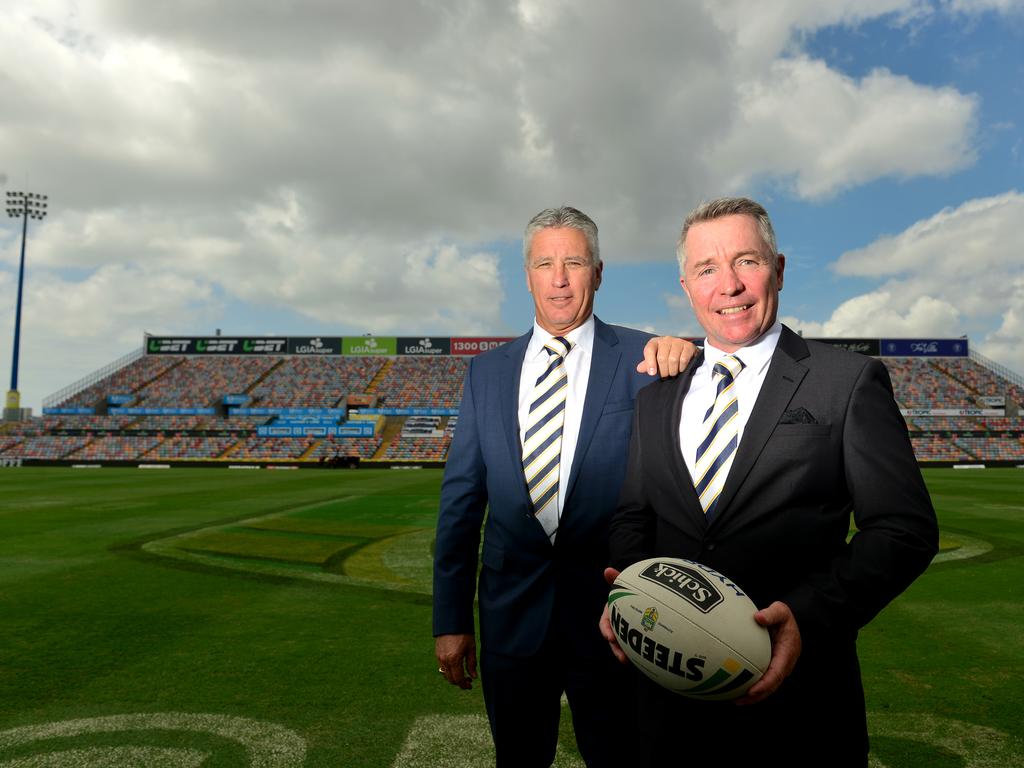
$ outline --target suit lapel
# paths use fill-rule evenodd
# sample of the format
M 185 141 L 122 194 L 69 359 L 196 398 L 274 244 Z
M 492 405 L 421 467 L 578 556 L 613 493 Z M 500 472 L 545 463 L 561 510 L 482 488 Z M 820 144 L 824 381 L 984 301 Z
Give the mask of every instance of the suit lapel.
M 591 362 L 587 388 L 576 447 L 566 489 L 566 497 L 567 503 L 570 498 L 584 458 L 605 405 L 610 388 L 621 360 L 622 353 L 617 334 L 595 316 L 594 338 L 591 356 Z
M 662 420 L 661 429 L 662 455 L 665 456 L 678 490 L 677 497 L 681 501 L 686 522 L 696 524 L 699 530 L 703 530 L 706 520 L 690 474 L 685 462 L 680 441 L 680 430 L 683 402 L 696 372 L 703 362 L 703 350 L 701 349 L 691 362 L 686 370 L 676 378 L 677 385 L 673 389 L 673 398 L 671 402 L 671 418 Z M 666 406 L 662 412 L 669 410 Z
M 807 373 L 807 368 L 798 361 L 806 357 L 808 353 L 805 341 L 783 325 L 782 333 L 771 361 L 759 394 L 745 428 L 734 460 L 718 503 L 712 525 L 718 524 L 721 518 L 731 513 L 729 506 L 741 486 L 748 476 L 787 406 Z
M 532 335 L 532 331 L 503 346 L 505 361 L 499 381 L 499 405 L 502 423 L 509 452 L 510 467 L 518 467 L 518 472 L 522 480 L 522 489 L 526 503 L 531 504 L 526 484 L 522 461 L 522 452 L 520 440 L 520 426 L 518 420 L 520 378 L 526 350 Z

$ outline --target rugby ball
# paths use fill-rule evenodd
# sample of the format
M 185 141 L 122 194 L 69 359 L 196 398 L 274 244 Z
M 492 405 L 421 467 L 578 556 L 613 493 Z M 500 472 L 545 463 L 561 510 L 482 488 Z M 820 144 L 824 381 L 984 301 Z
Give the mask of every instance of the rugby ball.
M 729 578 L 700 563 L 678 558 L 651 558 L 630 565 L 616 578 L 608 597 L 611 624 L 620 646 L 632 663 L 649 678 L 666 689 L 690 698 L 706 700 L 728 700 L 741 696 L 762 676 L 770 661 L 771 643 L 767 630 L 756 623 L 753 617 L 757 608 L 747 595 Z

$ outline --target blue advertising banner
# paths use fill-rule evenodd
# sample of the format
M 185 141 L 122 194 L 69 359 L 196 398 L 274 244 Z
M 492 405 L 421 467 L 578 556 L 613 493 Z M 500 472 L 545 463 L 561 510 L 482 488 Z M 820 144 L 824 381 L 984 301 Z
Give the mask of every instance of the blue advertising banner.
M 107 401 L 109 405 L 123 405 L 131 402 L 135 397 L 131 394 L 112 394 L 108 396 Z
M 359 413 L 365 415 L 410 416 L 416 415 L 431 416 L 451 416 L 458 415 L 458 408 L 360 408 Z
M 215 409 L 208 407 L 179 408 L 163 407 L 118 407 L 108 409 L 109 415 L 215 415 Z
M 223 403 L 226 405 L 242 405 L 250 400 L 250 396 L 245 394 L 228 394 L 223 397 Z
M 952 357 L 968 357 L 968 341 L 965 337 L 960 339 L 881 339 L 881 355 L 886 356 L 929 356 Z
M 90 407 L 72 408 L 49 407 L 42 409 L 44 415 L 94 415 L 95 409 Z
M 255 407 L 251 408 L 229 408 L 229 416 L 324 416 L 337 418 L 344 417 L 346 410 L 335 408 L 265 407 Z
M 375 434 L 372 422 L 367 424 L 351 423 L 340 425 L 323 426 L 305 425 L 276 425 L 258 426 L 256 431 L 258 436 L 269 437 L 371 437 Z

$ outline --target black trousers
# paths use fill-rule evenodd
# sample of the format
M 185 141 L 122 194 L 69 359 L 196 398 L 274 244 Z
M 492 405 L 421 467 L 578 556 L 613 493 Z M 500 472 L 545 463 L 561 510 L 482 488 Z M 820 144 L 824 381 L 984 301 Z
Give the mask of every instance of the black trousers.
M 588 768 L 621 768 L 635 748 L 636 723 L 635 718 L 633 669 L 616 661 L 609 650 L 602 648 L 603 653 L 580 653 L 557 628 L 550 633 L 539 653 L 527 658 L 515 658 L 489 653 L 486 648 L 481 648 L 481 680 L 497 758 L 497 768 L 548 768 L 555 758 L 563 691 L 568 699 L 578 748 Z

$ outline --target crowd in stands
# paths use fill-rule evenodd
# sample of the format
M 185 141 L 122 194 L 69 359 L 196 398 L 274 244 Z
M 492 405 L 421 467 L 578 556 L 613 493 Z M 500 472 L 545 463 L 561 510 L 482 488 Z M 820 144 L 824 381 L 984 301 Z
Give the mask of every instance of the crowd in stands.
M 94 407 L 98 412 L 91 415 L 54 415 L 0 426 L 0 458 L 81 461 L 140 461 L 305 462 L 327 464 L 350 457 L 369 462 L 438 463 L 445 461 L 458 418 L 454 415 L 380 416 L 375 436 L 323 437 L 324 427 L 344 422 L 344 417 L 237 415 L 224 402 L 225 395 L 244 395 L 244 407 L 342 409 L 349 403 L 363 401 L 388 408 L 458 409 L 467 360 L 457 356 L 213 356 L 140 356 L 125 367 L 59 403 L 63 407 Z M 899 406 L 909 411 L 907 422 L 916 455 L 922 461 L 963 462 L 991 461 L 1024 462 L 1024 419 L 1017 415 L 1024 400 L 1024 391 L 972 358 L 887 358 Z M 106 412 L 109 396 L 131 394 L 133 407 L 214 408 L 214 415 L 114 415 Z M 915 411 L 937 409 L 958 411 L 988 408 L 997 398 L 1005 398 L 1007 415 L 921 415 Z M 280 418 L 286 427 L 319 434 L 285 437 L 259 434 L 260 427 L 272 426 Z M 401 430 L 391 420 L 386 443 L 382 436 L 389 420 L 399 419 Z

